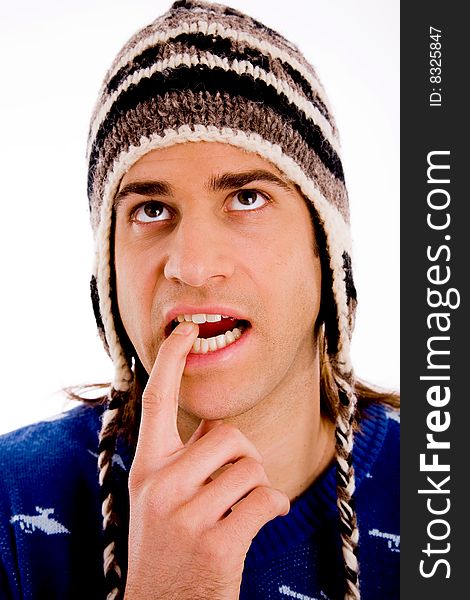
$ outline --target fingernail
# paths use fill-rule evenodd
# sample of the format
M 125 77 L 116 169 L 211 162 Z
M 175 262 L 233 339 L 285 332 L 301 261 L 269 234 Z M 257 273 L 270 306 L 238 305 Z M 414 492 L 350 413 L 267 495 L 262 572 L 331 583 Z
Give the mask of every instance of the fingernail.
M 173 333 L 179 335 L 188 335 L 195 331 L 194 330 L 195 324 L 192 322 L 189 322 L 185 321 L 181 323 L 174 329 Z

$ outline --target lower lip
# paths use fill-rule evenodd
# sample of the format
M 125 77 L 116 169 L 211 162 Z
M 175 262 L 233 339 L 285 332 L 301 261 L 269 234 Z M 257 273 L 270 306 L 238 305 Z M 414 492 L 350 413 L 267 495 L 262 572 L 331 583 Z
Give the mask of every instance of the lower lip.
M 199 368 L 209 366 L 215 366 L 230 360 L 233 360 L 236 356 L 243 348 L 249 340 L 251 332 L 251 327 L 247 327 L 242 333 L 239 339 L 224 348 L 202 354 L 198 354 L 191 352 L 187 355 L 185 371 L 190 371 Z

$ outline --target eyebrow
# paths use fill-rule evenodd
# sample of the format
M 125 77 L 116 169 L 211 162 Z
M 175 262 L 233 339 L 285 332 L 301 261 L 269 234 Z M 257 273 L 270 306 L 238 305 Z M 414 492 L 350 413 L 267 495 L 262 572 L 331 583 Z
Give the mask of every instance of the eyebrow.
M 218 192 L 226 190 L 240 188 L 254 181 L 265 181 L 276 185 L 286 191 L 292 192 L 295 189 L 286 180 L 282 179 L 269 171 L 261 169 L 257 169 L 238 173 L 226 173 L 211 176 L 205 186 L 208 191 L 214 192 Z M 117 210 L 123 199 L 127 196 L 133 194 L 150 197 L 155 196 L 170 196 L 174 191 L 173 185 L 165 181 L 153 180 L 146 180 L 128 183 L 120 190 L 116 194 L 114 200 L 114 210 Z
M 151 197 L 152 196 L 168 196 L 172 194 L 173 188 L 168 182 L 152 180 L 150 181 L 138 181 L 127 184 L 116 193 L 114 200 L 114 210 L 117 210 L 123 199 L 129 195 L 134 194 Z
M 242 187 L 254 181 L 264 181 L 276 184 L 278 186 L 287 191 L 293 191 L 293 187 L 287 182 L 269 171 L 259 169 L 238 173 L 226 173 L 213 176 L 209 179 L 208 186 L 209 191 L 217 192 L 235 188 Z

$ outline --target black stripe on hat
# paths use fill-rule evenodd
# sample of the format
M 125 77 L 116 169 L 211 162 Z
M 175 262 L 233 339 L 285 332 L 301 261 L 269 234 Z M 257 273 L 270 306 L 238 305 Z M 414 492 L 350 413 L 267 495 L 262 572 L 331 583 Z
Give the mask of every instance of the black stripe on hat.
M 342 253 L 343 263 L 343 268 L 345 275 L 344 279 L 345 283 L 347 297 L 347 301 L 348 307 L 352 301 L 357 301 L 357 294 L 352 274 L 352 263 L 350 255 L 346 251 Z

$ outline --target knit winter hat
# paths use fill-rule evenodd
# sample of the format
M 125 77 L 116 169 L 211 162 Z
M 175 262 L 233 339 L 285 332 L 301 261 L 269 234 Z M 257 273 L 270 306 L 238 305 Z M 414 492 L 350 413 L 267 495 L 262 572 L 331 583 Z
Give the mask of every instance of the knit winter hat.
M 115 366 L 113 394 L 126 394 L 133 378 L 132 357 L 127 355 L 117 331 L 116 303 L 113 298 L 112 231 L 114 199 L 122 177 L 136 161 L 151 150 L 186 142 L 222 142 L 256 153 L 273 164 L 293 182 L 315 209 L 325 237 L 323 252 L 328 258 L 331 274 L 334 318 L 327 331 L 327 350 L 336 370 L 336 382 L 342 394 L 337 425 L 339 503 L 343 532 L 343 547 L 351 597 L 357 598 L 357 565 L 354 553 L 357 537 L 354 512 L 349 505 L 355 487 L 351 463 L 352 427 L 355 405 L 350 349 L 356 303 L 351 267 L 351 246 L 348 199 L 340 156 L 339 136 L 328 99 L 315 71 L 296 47 L 279 34 L 254 19 L 226 6 L 197 0 L 178 0 L 168 12 L 135 34 L 119 52 L 104 80 L 91 122 L 88 144 L 88 195 L 96 246 L 95 272 L 92 278 L 92 295 L 99 332 Z M 110 467 L 110 453 L 102 449 L 100 457 L 101 483 Z M 117 405 L 112 404 L 104 420 L 102 438 L 113 417 Z M 107 565 L 112 568 L 112 549 L 108 548 Z

